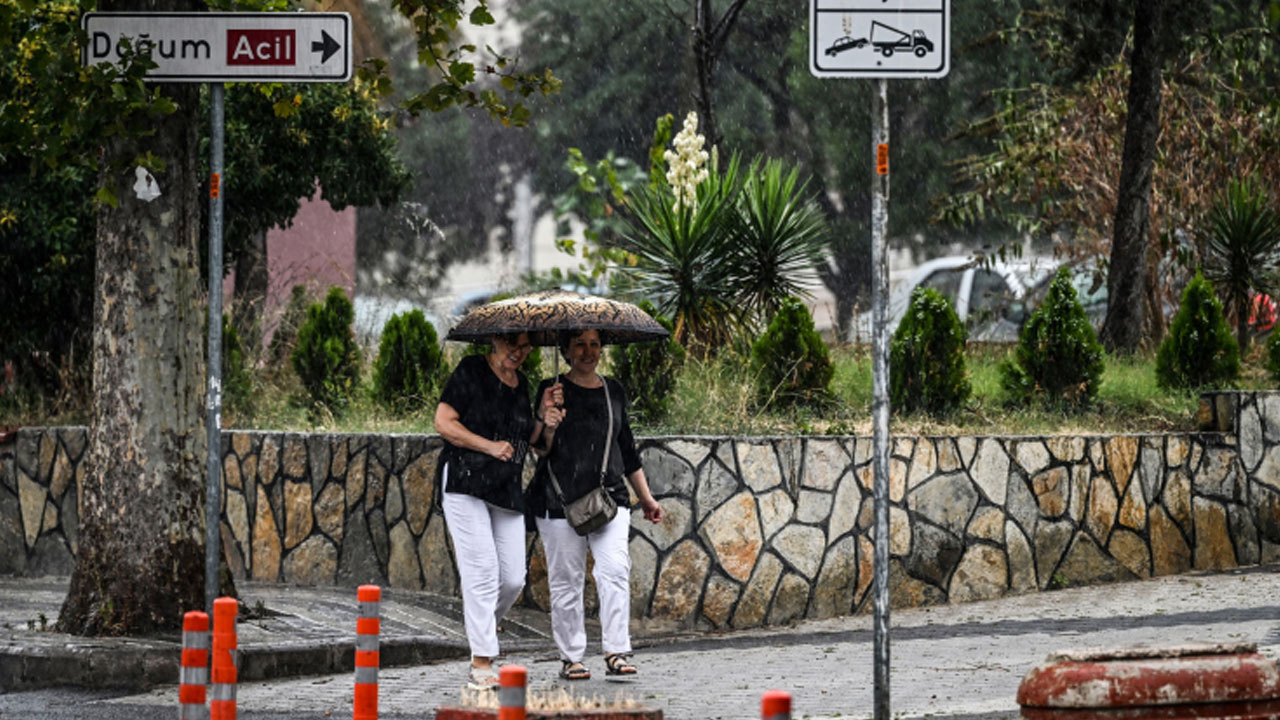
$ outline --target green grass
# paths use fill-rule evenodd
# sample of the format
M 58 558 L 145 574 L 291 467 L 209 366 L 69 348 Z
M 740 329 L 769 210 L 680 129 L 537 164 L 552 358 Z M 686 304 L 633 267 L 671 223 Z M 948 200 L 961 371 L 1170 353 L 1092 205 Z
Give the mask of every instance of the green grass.
M 1012 347 L 971 345 L 966 353 L 973 394 L 964 408 L 947 416 L 894 416 L 891 421 L 892 432 L 908 434 L 1081 434 L 1194 430 L 1198 395 L 1166 392 L 1156 386 L 1153 354 L 1118 358 L 1108 356 L 1102 384 L 1092 405 L 1074 412 L 1049 407 L 1009 405 L 1001 389 L 998 365 L 1012 352 Z M 866 345 L 835 345 L 830 348 L 835 371 L 831 386 L 833 398 L 823 406 L 778 412 L 756 407 L 748 360 L 729 348 L 710 360 L 689 359 L 680 376 L 669 416 L 661 423 L 635 428 L 640 435 L 727 435 L 871 434 L 872 378 L 870 351 Z M 327 412 L 311 413 L 301 399 L 301 385 L 287 366 L 254 371 L 254 390 L 248 399 L 228 398 L 224 405 L 223 427 L 242 429 L 366 433 L 433 433 L 434 403 L 418 411 L 396 416 L 371 398 L 370 362 L 365 363 L 361 386 L 346 411 L 337 417 Z M 0 397 L 0 426 L 85 424 L 89 420 L 87 407 L 34 396 L 29 394 Z M 1261 349 L 1254 349 L 1232 387 L 1243 389 L 1264 389 L 1278 386 L 1264 373 Z M 450 343 L 445 350 L 451 367 L 462 357 L 463 347 Z M 552 352 L 544 351 L 544 375 L 552 375 Z

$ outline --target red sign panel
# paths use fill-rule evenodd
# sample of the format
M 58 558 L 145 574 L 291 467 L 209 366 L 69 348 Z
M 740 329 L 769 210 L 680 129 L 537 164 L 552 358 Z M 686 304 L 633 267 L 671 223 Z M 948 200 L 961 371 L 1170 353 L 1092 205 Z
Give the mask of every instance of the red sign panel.
M 291 66 L 295 64 L 296 36 L 294 29 L 227 29 L 227 66 Z

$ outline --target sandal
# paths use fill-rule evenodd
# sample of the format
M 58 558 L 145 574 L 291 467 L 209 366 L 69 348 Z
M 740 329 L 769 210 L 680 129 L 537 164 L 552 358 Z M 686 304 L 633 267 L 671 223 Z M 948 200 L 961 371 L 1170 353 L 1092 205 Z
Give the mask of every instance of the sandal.
M 472 690 L 496 690 L 499 686 L 499 678 L 496 672 L 492 668 L 482 669 L 471 666 L 468 673 L 468 678 L 467 687 Z
M 569 681 L 590 679 L 591 675 L 590 671 L 580 662 L 566 660 L 562 660 L 562 667 L 559 673 L 559 677 Z
M 628 661 L 629 654 L 619 653 L 605 654 L 606 675 L 615 676 L 633 676 L 637 674 L 638 670 L 636 666 Z

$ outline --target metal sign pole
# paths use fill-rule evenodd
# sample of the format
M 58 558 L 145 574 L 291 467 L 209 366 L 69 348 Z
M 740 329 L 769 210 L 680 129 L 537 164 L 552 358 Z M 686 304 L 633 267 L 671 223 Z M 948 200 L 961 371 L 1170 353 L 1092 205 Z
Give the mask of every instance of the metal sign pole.
M 881 77 L 876 82 L 872 116 L 872 138 L 876 161 L 876 172 L 873 178 L 872 219 L 872 303 L 874 506 L 874 716 L 875 720 L 890 720 L 889 571 L 889 360 L 887 328 L 888 281 L 886 237 L 889 193 L 889 141 L 887 81 Z
M 206 548 L 205 589 L 206 612 L 212 617 L 214 601 L 219 593 L 221 468 L 221 428 L 222 280 L 223 255 L 222 240 L 223 224 L 221 186 L 224 158 L 224 84 L 210 82 L 211 108 L 210 203 L 208 269 L 209 296 L 207 377 L 208 385 L 206 424 L 207 429 Z

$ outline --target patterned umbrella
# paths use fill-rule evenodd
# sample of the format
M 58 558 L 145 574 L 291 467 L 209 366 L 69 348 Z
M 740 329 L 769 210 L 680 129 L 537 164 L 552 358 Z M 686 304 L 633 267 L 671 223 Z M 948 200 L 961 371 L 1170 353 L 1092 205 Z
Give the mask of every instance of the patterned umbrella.
M 598 330 L 604 344 L 619 344 L 657 340 L 669 336 L 668 331 L 641 309 L 629 303 L 562 290 L 550 290 L 494 302 L 471 311 L 452 328 L 446 336 L 448 340 L 483 342 L 496 334 L 527 332 L 535 345 L 552 346 L 558 344 L 558 332 L 573 330 Z

